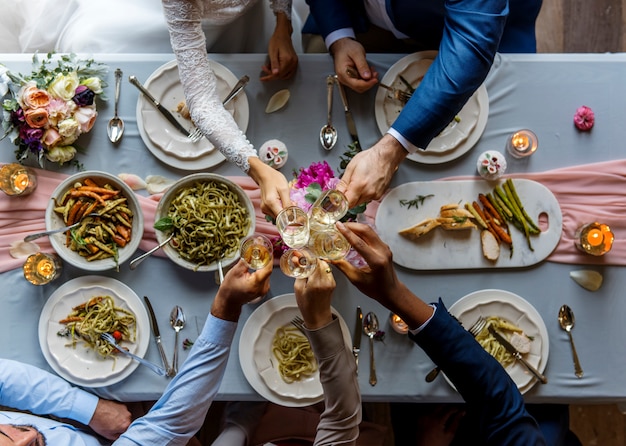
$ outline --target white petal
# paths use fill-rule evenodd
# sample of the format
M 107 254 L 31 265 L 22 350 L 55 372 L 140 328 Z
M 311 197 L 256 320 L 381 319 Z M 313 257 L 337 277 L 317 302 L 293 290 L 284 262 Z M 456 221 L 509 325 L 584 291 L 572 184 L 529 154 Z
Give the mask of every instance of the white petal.
M 265 112 L 270 113 L 277 111 L 286 105 L 290 97 L 290 93 L 288 89 L 284 89 L 275 93 L 270 99 L 266 107 Z
M 10 248 L 10 255 L 14 258 L 24 258 L 36 253 L 40 251 L 40 246 L 33 242 L 26 242 L 22 240 L 18 240 L 11 243 Z
M 596 291 L 601 287 L 603 280 L 603 276 L 599 272 L 591 270 L 580 270 L 576 271 L 571 271 L 570 276 L 574 281 L 584 288 L 591 291 Z
M 151 194 L 156 194 L 161 193 L 168 189 L 168 188 L 176 181 L 159 175 L 150 175 L 146 177 L 146 182 L 147 186 L 146 187 L 147 191 Z
M 134 174 L 121 173 L 117 176 L 133 190 L 146 189 L 146 183 L 143 179 L 138 176 Z

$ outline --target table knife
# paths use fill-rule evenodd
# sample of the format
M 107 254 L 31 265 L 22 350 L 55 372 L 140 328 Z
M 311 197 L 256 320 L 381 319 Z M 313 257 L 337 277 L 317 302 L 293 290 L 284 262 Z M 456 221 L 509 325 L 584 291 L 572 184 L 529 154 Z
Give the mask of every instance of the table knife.
M 546 384 L 548 381 L 546 377 L 542 374 L 534 367 L 524 359 L 522 355 L 509 341 L 496 330 L 493 326 L 489 326 L 488 329 L 489 331 L 495 338 L 507 351 L 513 355 L 515 359 L 521 362 L 535 377 L 539 379 L 542 384 Z
M 170 373 L 170 368 L 162 345 L 160 333 L 156 317 L 152 306 L 150 301 L 146 295 L 144 298 L 148 311 L 150 317 L 151 325 L 154 337 L 156 343 L 164 366 L 165 370 L 169 372 L 167 376 L 173 376 Z
M 361 338 L 362 330 L 362 322 L 363 316 L 362 311 L 360 306 L 357 306 L 356 311 L 356 317 L 354 329 L 353 344 L 352 352 L 355 358 L 357 369 L 357 375 L 358 373 L 358 358 L 360 351 Z
M 361 148 L 359 141 L 356 127 L 353 116 L 348 104 L 345 89 L 344 87 L 337 78 L 335 74 L 336 82 L 338 87 L 346 118 L 347 126 L 348 131 L 353 141 L 356 145 L 358 150 L 362 149 Z
M 190 137 L 190 131 L 183 126 L 162 104 L 158 101 L 154 97 L 138 80 L 133 74 L 129 78 L 129 82 L 138 88 L 141 92 L 169 122 L 175 126 L 181 133 L 187 137 Z
M 239 94 L 244 88 L 249 81 L 249 76 L 245 75 L 238 80 L 238 81 L 223 101 L 223 105 L 225 106 L 227 104 Z

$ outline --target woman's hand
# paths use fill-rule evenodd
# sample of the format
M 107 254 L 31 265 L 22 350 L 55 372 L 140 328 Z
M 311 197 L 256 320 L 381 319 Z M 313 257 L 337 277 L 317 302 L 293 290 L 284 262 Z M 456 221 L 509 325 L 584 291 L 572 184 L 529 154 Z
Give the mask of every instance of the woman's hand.
M 278 13 L 276 16 L 276 25 L 275 30 L 269 41 L 268 48 L 268 60 L 262 68 L 264 75 L 260 77 L 261 81 L 281 80 L 288 79 L 294 76 L 296 72 L 298 64 L 298 57 L 292 43 L 291 35 L 293 30 L 291 23 L 284 13 Z
M 291 205 L 291 201 L 288 182 L 283 174 L 264 163 L 257 157 L 249 158 L 250 167 L 248 174 L 259 186 L 261 190 L 261 209 L 264 214 L 269 215 L 275 218 L 276 216 L 283 208 Z

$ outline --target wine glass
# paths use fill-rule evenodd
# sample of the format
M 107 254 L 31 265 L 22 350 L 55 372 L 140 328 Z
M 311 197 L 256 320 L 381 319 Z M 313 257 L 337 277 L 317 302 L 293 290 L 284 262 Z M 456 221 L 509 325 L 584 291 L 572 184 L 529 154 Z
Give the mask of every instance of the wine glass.
M 310 235 L 309 246 L 316 256 L 325 260 L 337 260 L 345 257 L 351 249 L 351 246 L 347 240 L 338 230 L 333 227 L 329 227 L 323 230 L 314 232 Z
M 283 209 L 276 217 L 276 226 L 284 243 L 291 248 L 299 248 L 304 246 L 307 244 L 309 237 L 309 221 L 308 216 L 304 210 L 296 206 L 291 206 Z
M 319 225 L 327 226 L 332 225 L 341 219 L 348 212 L 348 200 L 342 192 L 334 189 L 326 190 L 315 202 L 310 209 L 310 216 L 313 221 Z
M 284 274 L 291 277 L 298 278 L 305 278 L 310 276 L 315 270 L 317 266 L 317 258 L 311 250 L 303 246 L 302 248 L 290 249 L 283 253 L 280 260 L 280 267 Z
M 240 246 L 240 256 L 249 268 L 256 270 L 263 268 L 272 262 L 273 258 L 273 246 L 270 240 L 266 237 L 260 234 L 254 234 L 242 239 Z

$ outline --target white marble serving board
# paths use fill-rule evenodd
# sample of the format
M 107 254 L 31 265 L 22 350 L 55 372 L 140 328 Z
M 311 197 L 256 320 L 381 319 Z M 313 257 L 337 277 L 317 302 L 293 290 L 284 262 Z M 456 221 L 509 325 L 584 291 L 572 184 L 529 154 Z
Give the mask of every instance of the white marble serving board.
M 393 261 L 399 265 L 416 270 L 431 270 L 522 267 L 535 264 L 543 260 L 551 254 L 559 242 L 562 230 L 562 215 L 559 204 L 551 191 L 541 184 L 530 180 L 514 179 L 514 184 L 521 200 L 528 214 L 535 222 L 547 220 L 547 224 L 540 225 L 542 233 L 531 237 L 533 251 L 529 248 L 523 233 L 513 226 L 510 230 L 513 243 L 513 252 L 511 257 L 509 247 L 502 246 L 498 261 L 492 262 L 483 257 L 479 230 L 450 231 L 437 227 L 414 242 L 397 233 L 403 229 L 414 225 L 425 219 L 438 217 L 440 208 L 443 204 L 458 203 L 462 206 L 467 202 L 478 201 L 478 194 L 491 192 L 496 184 L 502 184 L 504 180 L 497 182 L 488 182 L 481 180 L 415 182 L 404 184 L 393 189 L 383 198 L 376 215 L 376 229 L 383 241 L 389 245 L 393 253 Z M 418 208 L 401 206 L 399 201 L 403 199 L 411 200 L 420 195 L 425 196 L 431 194 Z

